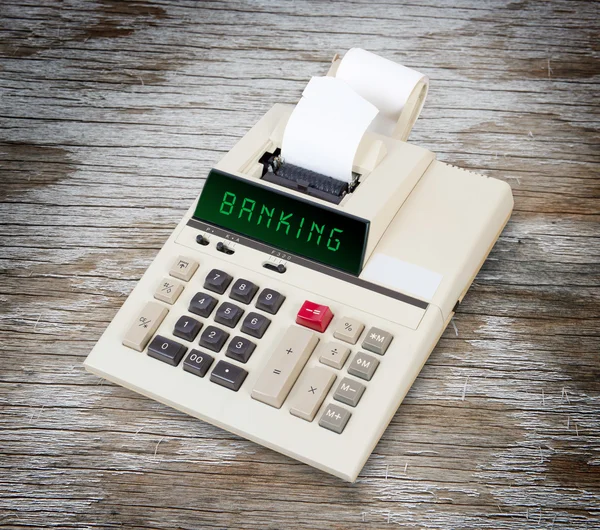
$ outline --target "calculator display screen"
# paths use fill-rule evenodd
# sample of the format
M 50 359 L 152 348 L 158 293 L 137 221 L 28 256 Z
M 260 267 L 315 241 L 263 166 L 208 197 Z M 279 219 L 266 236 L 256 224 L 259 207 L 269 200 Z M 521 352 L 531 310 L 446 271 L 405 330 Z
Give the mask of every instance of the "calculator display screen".
M 356 275 L 361 271 L 368 235 L 369 221 L 342 212 L 274 189 L 263 186 L 217 170 L 212 170 L 207 179 L 193 217 L 197 219 L 237 233 L 290 253 L 298 255 Z

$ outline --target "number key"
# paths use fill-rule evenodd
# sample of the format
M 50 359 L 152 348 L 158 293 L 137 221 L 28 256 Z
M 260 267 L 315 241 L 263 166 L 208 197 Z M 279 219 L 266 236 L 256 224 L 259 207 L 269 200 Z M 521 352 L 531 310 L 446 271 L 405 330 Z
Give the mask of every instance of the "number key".
M 202 323 L 193 318 L 184 315 L 179 318 L 174 327 L 173 335 L 188 341 L 192 341 L 195 339 L 203 325 Z
M 183 370 L 203 378 L 204 376 L 215 359 L 211 356 L 198 350 L 193 349 L 184 360 L 183 365 Z
M 240 278 L 233 285 L 231 289 L 230 297 L 235 300 L 247 304 L 249 304 L 256 293 L 258 289 L 258 286 L 251 282 Z
M 255 348 L 256 344 L 246 338 L 239 336 L 234 336 L 227 347 L 226 356 L 243 363 L 247 363 Z
M 254 312 L 250 312 L 246 317 L 243 322 L 241 329 L 241 331 L 247 334 L 257 338 L 262 338 L 266 330 L 269 326 L 271 322 L 269 319 L 262 315 Z
M 190 312 L 198 315 L 205 318 L 209 317 L 213 310 L 217 304 L 217 299 L 205 293 L 199 292 L 194 295 L 194 296 L 190 302 L 188 309 Z
M 233 304 L 228 302 L 224 302 L 218 308 L 214 318 L 215 322 L 216 322 L 231 328 L 235 327 L 240 319 L 244 312 L 241 308 Z
M 205 280 L 204 284 L 204 288 L 222 295 L 232 281 L 232 276 L 220 270 L 216 269 L 212 269 L 208 274 Z
M 201 335 L 200 339 L 199 344 L 210 350 L 215 352 L 219 352 L 222 348 L 229 335 L 228 333 L 214 326 L 207 326 Z
M 148 348 L 148 354 L 149 356 L 164 362 L 173 366 L 177 366 L 188 349 L 183 345 L 177 342 L 161 336 L 157 335 L 150 344 Z
M 270 289 L 263 289 L 260 294 L 257 300 L 256 305 L 257 308 L 271 314 L 276 314 L 280 308 L 282 304 L 286 297 L 274 290 Z

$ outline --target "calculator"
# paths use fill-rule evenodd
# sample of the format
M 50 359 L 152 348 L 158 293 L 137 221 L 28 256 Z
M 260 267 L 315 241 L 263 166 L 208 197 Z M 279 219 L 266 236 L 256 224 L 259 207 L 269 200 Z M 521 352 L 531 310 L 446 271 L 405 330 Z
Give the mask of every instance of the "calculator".
M 348 481 L 355 480 L 394 415 L 510 217 L 513 205 L 511 190 L 506 183 L 438 162 L 432 152 L 393 137 L 366 133 L 354 163 L 356 182 L 340 192 L 302 179 L 286 179 L 269 167 L 281 146 L 282 133 L 294 107 L 276 104 L 208 174 L 201 193 L 146 271 L 85 361 L 85 367 L 91 372 L 176 409 Z

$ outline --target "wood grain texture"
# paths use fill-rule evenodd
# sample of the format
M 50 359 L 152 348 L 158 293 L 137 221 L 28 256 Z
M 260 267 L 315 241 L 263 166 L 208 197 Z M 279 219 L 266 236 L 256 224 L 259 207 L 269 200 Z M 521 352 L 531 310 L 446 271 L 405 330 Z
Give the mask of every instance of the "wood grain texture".
M 134 2 L 65 0 L 1 0 L 0 17 L 0 528 L 391 528 L 600 528 L 600 217 L 599 4 L 591 1 L 333 1 Z M 200 189 L 208 169 L 276 102 L 295 103 L 310 76 L 324 74 L 334 53 L 361 46 L 429 74 L 431 93 L 410 141 L 435 151 L 441 160 L 510 181 L 515 197 L 515 213 L 464 301 L 435 351 L 355 484 L 346 483 L 83 372 L 82 361 Z

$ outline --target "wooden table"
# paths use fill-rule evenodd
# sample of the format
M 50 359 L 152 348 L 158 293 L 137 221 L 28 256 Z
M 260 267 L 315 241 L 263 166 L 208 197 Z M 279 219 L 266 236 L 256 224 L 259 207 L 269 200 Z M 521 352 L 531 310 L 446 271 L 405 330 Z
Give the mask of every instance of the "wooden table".
M 157 2 L 1 0 L 0 9 L 0 198 L 1 238 L 0 261 L 0 527 L 121 528 L 391 528 L 591 528 L 600 526 L 600 312 L 598 39 L 600 4 L 592 2 L 393 1 L 287 2 Z M 515 196 L 514 215 L 439 344 L 355 484 L 346 483 L 86 373 L 82 361 L 201 188 L 208 170 L 275 102 L 296 103 L 310 76 L 325 74 L 333 54 L 360 45 L 430 75 L 431 93 L 410 141 L 435 151 L 441 160 L 509 181 Z

